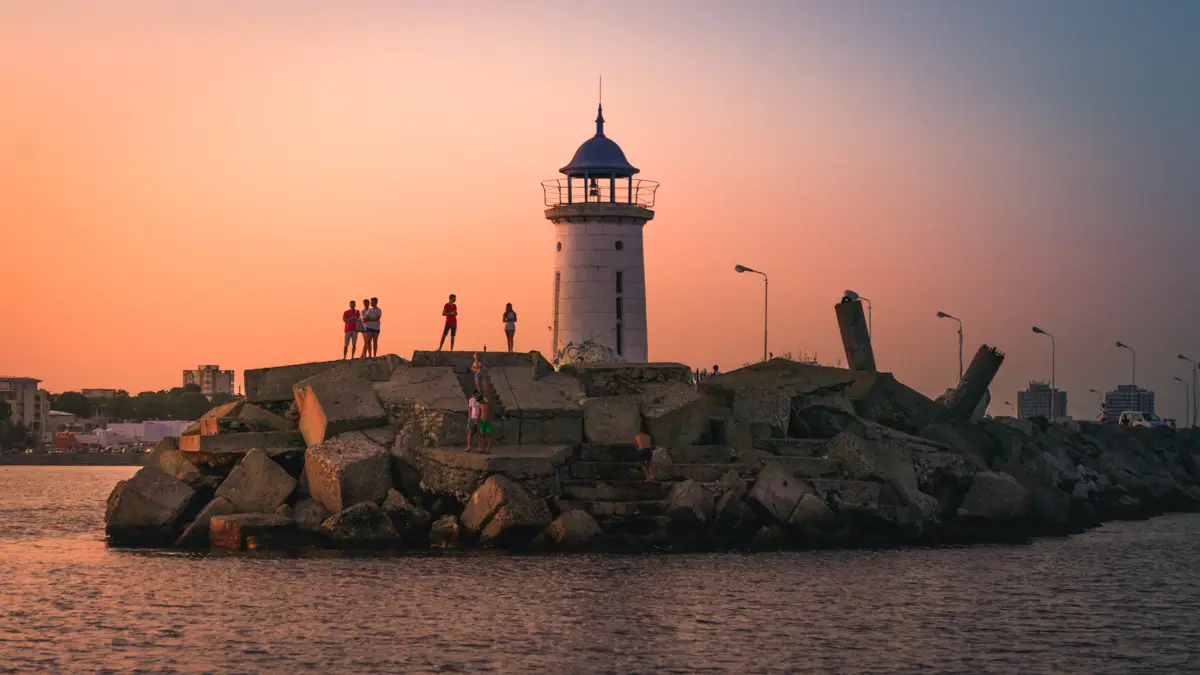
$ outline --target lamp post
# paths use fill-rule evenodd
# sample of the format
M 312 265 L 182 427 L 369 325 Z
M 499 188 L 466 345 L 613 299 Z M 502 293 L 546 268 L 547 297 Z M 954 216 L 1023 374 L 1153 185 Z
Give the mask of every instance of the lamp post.
M 1174 379 L 1184 384 L 1185 398 L 1185 423 L 1191 424 L 1186 418 L 1191 408 L 1191 392 L 1188 385 L 1188 382 L 1175 375 Z
M 867 298 L 861 296 L 855 292 L 847 289 L 844 293 L 844 297 L 849 299 L 850 301 L 859 300 L 866 302 L 868 306 L 868 332 L 869 336 L 873 337 L 872 319 L 873 309 L 871 301 Z
M 959 359 L 959 366 L 960 382 L 962 381 L 963 373 L 963 328 L 961 320 L 953 316 L 941 311 L 936 314 L 938 318 L 955 320 L 958 324 Z
M 1131 382 L 1130 384 L 1136 387 L 1136 352 L 1130 347 L 1122 342 L 1118 341 L 1115 347 L 1130 350 L 1132 357 L 1132 367 Z
M 1056 344 L 1054 336 L 1035 325 L 1031 330 L 1037 334 L 1044 335 L 1050 338 L 1052 343 L 1052 367 L 1051 390 L 1050 413 L 1051 421 L 1055 418 L 1054 412 L 1056 401 Z
M 1013 417 L 1017 417 L 1015 408 L 1011 402 L 1005 401 L 1004 404 L 1005 405 L 1009 407 Z
M 1105 406 L 1103 397 L 1102 393 L 1095 389 L 1089 389 L 1089 392 L 1097 395 L 1099 408 L 1100 408 L 1101 415 L 1103 418 L 1105 411 Z
M 735 271 L 739 273 L 744 273 L 749 272 L 761 275 L 764 279 L 764 316 L 763 359 L 764 363 L 768 358 L 768 285 L 769 281 L 766 273 L 739 264 L 735 266 Z
M 1177 357 L 1180 360 L 1191 363 L 1192 367 L 1192 384 L 1191 407 L 1191 421 L 1189 426 L 1195 426 L 1197 423 L 1197 413 L 1200 412 L 1200 401 L 1197 400 L 1197 396 L 1200 396 L 1200 390 L 1197 390 L 1197 362 L 1180 353 Z

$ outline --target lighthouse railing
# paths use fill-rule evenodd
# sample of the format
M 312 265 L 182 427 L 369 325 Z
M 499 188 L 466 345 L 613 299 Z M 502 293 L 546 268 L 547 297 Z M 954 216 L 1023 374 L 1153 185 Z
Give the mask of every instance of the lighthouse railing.
M 542 182 L 545 205 L 550 207 L 581 203 L 616 203 L 651 208 L 655 205 L 656 192 L 660 183 L 656 181 L 641 179 L 626 179 L 620 178 L 613 180 L 606 177 L 598 177 L 594 180 L 581 178 L 547 180 Z

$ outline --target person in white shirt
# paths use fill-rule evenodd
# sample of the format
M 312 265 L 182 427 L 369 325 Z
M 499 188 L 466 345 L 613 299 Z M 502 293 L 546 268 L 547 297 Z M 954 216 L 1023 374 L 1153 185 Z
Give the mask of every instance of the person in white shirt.
M 482 450 L 483 440 L 480 434 L 479 426 L 481 415 L 481 409 L 480 400 L 483 395 L 476 389 L 468 400 L 468 412 L 469 416 L 466 452 L 471 450 L 471 439 L 474 434 L 479 440 L 479 445 Z

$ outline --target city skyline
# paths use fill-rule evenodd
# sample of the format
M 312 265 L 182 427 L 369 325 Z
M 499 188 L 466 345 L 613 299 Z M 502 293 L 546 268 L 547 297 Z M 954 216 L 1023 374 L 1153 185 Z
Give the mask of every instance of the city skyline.
M 544 219 L 540 187 L 594 131 L 595 77 L 604 74 L 607 131 L 646 175 L 662 182 L 655 218 L 645 227 L 648 322 L 652 358 L 732 370 L 761 354 L 761 286 L 731 272 L 741 262 L 772 275 L 771 350 L 843 359 L 832 307 L 848 287 L 871 299 L 878 366 L 934 397 L 955 383 L 958 373 L 957 334 L 934 314 L 941 309 L 963 319 L 967 354 L 986 341 L 1009 355 L 993 386 L 993 411 L 1033 379 L 1050 379 L 1050 345 L 1028 330 L 1041 325 L 1057 338 L 1057 388 L 1072 392 L 1068 414 L 1094 418 L 1087 389 L 1107 391 L 1129 378 L 1128 355 L 1112 346 L 1120 339 L 1138 351 L 1138 384 L 1157 391 L 1163 415 L 1184 420 L 1184 393 L 1172 380 L 1192 375 L 1174 355 L 1200 353 L 1200 320 L 1185 313 L 1200 285 L 1194 262 L 1200 201 L 1187 183 L 1200 170 L 1200 143 L 1189 124 L 1200 88 L 1179 69 L 1200 59 L 1200 47 L 1188 41 L 1196 10 L 1100 2 L 996 7 L 925 3 L 872 7 L 760 5 L 753 13 L 707 4 L 643 7 L 631 26 L 623 10 L 582 22 L 550 4 L 475 8 L 484 18 L 459 26 L 447 10 L 367 4 L 355 10 L 264 4 L 254 11 L 134 7 L 128 12 L 83 9 L 73 20 L 29 2 L 0 8 L 0 85 L 17 94 L 0 122 L 0 223 L 5 223 L 10 283 L 0 301 L 5 316 L 54 313 L 53 330 L 22 319 L 0 325 L 0 373 L 39 378 L 52 392 L 100 386 L 139 391 L 174 387 L 181 368 L 214 362 L 237 371 L 340 356 L 340 315 L 348 300 L 378 295 L 384 312 L 381 353 L 436 347 L 445 295 L 458 294 L 462 348 L 503 347 L 500 313 L 509 301 L 521 315 L 516 348 L 550 351 L 554 234 Z M 622 57 L 582 63 L 573 47 L 607 43 Z M 662 31 L 682 11 L 690 20 Z

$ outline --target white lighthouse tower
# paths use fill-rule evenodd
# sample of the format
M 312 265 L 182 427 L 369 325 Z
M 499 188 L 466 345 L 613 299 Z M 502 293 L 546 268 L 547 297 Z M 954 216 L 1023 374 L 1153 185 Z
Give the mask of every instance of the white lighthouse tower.
M 657 182 L 632 178 L 640 171 L 629 163 L 620 147 L 605 135 L 601 105 L 596 120 L 596 134 L 580 146 L 569 163 L 559 170 L 566 178 L 543 181 L 547 218 L 555 225 L 555 259 L 553 349 L 557 361 L 600 360 L 648 362 L 646 292 L 642 228 L 652 217 Z

